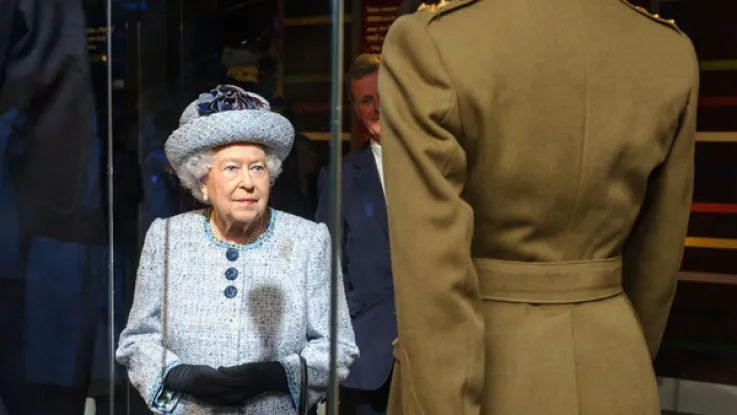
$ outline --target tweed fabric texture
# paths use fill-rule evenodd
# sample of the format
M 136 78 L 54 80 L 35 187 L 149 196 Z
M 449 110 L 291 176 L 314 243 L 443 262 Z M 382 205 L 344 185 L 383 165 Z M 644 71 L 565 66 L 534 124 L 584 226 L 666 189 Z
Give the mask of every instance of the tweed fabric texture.
M 299 402 L 301 379 L 299 354 L 306 359 L 308 370 L 308 405 L 315 405 L 327 392 L 330 361 L 329 340 L 331 245 L 327 227 L 273 209 L 267 232 L 254 243 L 247 245 L 228 244 L 213 238 L 205 211 L 195 211 L 154 222 L 147 234 L 139 266 L 134 301 L 127 326 L 121 335 L 116 358 L 128 371 L 130 381 L 155 413 L 178 415 L 209 414 L 296 414 L 294 402 Z M 214 407 L 190 397 L 163 390 L 163 379 L 171 368 L 183 363 L 216 367 L 277 359 L 286 368 L 291 395 L 263 394 L 241 408 Z M 339 379 L 345 379 L 358 353 L 344 295 L 341 278 L 339 278 L 338 354 L 337 363 Z
M 195 100 L 185 109 L 180 118 L 180 126 L 170 135 L 165 144 L 165 151 L 168 159 L 176 170 L 190 157 L 200 151 L 218 146 L 241 142 L 261 144 L 273 151 L 276 156 L 283 161 L 288 155 L 293 144 L 295 132 L 293 126 L 286 118 L 279 114 L 271 111 L 268 103 L 263 97 L 243 90 L 243 93 L 258 100 L 264 104 L 265 109 L 240 109 L 218 112 L 207 115 L 200 115 L 198 108 L 201 100 Z

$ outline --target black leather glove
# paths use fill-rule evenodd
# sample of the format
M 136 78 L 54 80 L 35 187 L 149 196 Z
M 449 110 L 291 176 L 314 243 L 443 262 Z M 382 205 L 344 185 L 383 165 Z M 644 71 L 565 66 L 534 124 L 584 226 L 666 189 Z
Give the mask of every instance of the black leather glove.
M 240 378 L 228 375 L 209 366 L 199 365 L 183 365 L 173 367 L 166 376 L 165 385 L 167 389 L 189 395 L 199 400 L 214 405 L 239 406 L 246 402 L 242 398 L 242 392 L 244 388 L 244 381 Z
M 268 392 L 289 393 L 289 388 L 287 376 L 284 367 L 278 362 L 270 361 L 268 362 L 258 362 L 229 367 L 221 367 L 217 370 L 224 375 L 240 379 L 243 383 L 242 397 L 244 403 L 260 394 Z

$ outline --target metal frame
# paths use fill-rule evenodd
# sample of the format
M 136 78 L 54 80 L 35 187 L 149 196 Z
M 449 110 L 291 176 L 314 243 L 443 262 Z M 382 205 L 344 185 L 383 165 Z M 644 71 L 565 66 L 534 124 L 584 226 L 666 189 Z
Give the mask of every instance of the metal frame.
M 109 379 L 108 383 L 109 393 L 109 413 L 114 415 L 115 397 L 115 307 L 114 280 L 115 276 L 114 257 L 114 203 L 113 196 L 114 192 L 113 185 L 113 112 L 112 85 L 113 81 L 112 70 L 112 35 L 113 25 L 111 0 L 107 0 L 106 19 L 107 29 L 106 33 L 107 77 L 107 162 L 108 234 L 108 312 L 109 358 L 108 363 Z
M 340 263 L 339 262 L 342 236 L 341 206 L 342 128 L 343 77 L 344 37 L 344 0 L 331 0 L 332 28 L 332 67 L 331 102 L 332 106 L 331 115 L 331 157 L 330 184 L 332 189 L 330 203 L 331 208 L 330 221 L 332 225 L 331 242 L 331 265 L 330 346 L 330 370 L 327 409 L 328 415 L 338 415 L 339 387 L 339 381 L 337 372 L 338 308 L 338 298 L 340 294 L 338 288 Z

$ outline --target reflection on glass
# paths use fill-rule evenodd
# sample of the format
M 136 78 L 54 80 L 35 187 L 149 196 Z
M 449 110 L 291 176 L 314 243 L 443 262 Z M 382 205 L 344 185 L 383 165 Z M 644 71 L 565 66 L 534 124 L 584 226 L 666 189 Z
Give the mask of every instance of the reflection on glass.
M 3 74 L 0 92 L 0 227 L 0 334 L 0 408 L 8 414 L 79 414 L 84 412 L 89 394 L 106 395 L 109 356 L 107 352 L 107 295 L 111 287 L 107 286 L 108 255 L 103 157 L 105 142 L 98 116 L 106 112 L 92 91 L 85 32 L 85 13 L 80 3 L 39 5 L 34 2 L 20 1 L 2 3 L 0 33 L 3 54 L 0 58 L 0 70 Z

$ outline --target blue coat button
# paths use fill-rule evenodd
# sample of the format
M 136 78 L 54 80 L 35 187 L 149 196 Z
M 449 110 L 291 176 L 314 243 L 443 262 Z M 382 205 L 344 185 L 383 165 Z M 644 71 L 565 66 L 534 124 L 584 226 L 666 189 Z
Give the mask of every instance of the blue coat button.
M 234 268 L 230 268 L 226 270 L 225 275 L 227 279 L 231 281 L 236 279 L 238 276 L 238 270 Z
M 239 255 L 238 250 L 234 248 L 229 248 L 226 252 L 226 258 L 230 261 L 235 261 L 238 259 Z
M 227 298 L 234 298 L 237 294 L 237 288 L 233 286 L 229 286 L 225 289 L 224 293 Z

